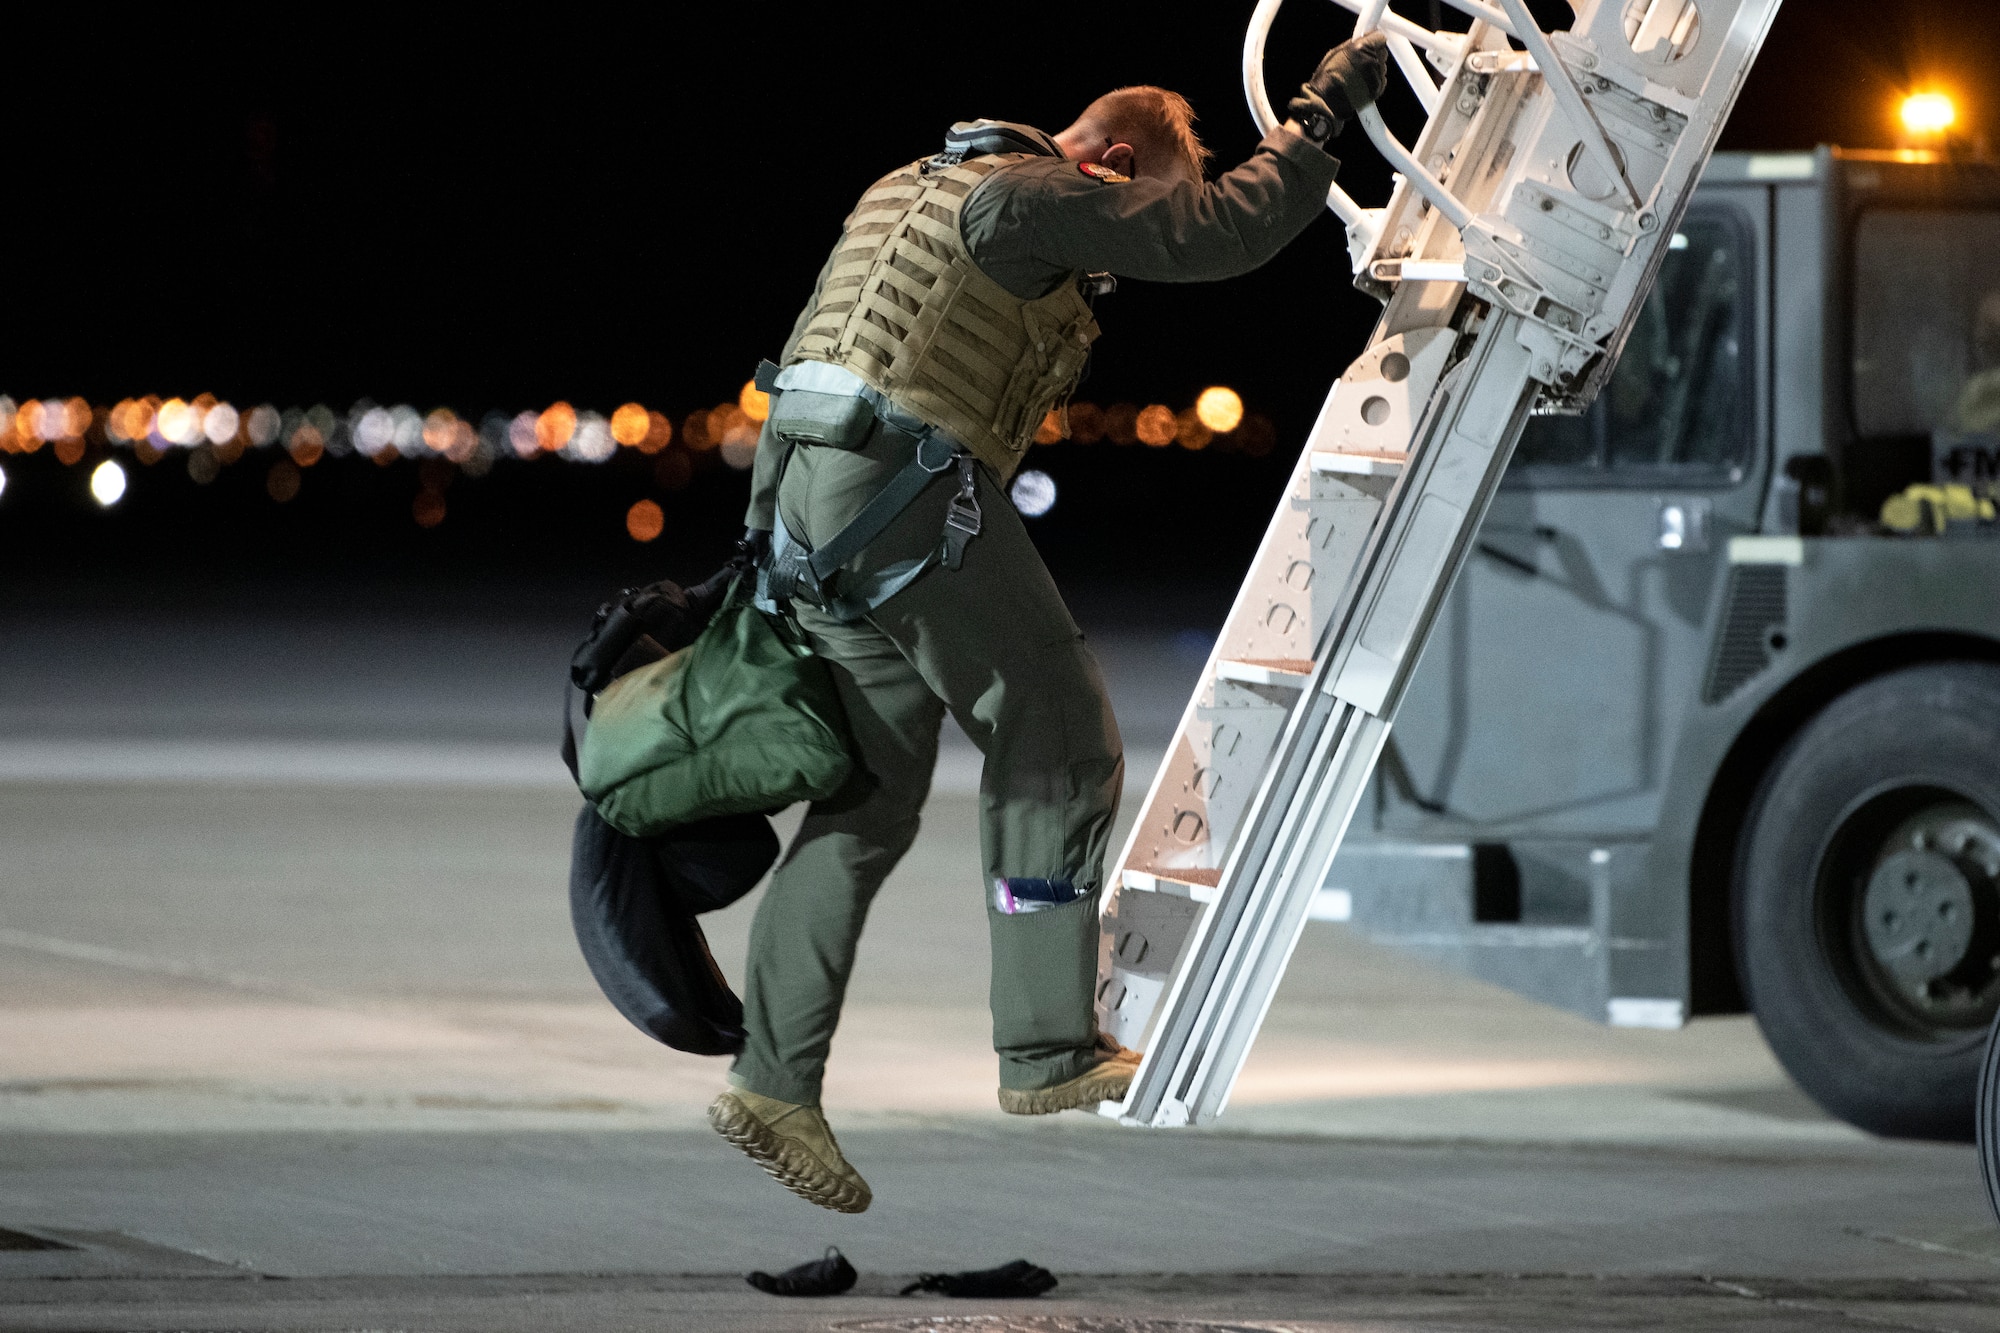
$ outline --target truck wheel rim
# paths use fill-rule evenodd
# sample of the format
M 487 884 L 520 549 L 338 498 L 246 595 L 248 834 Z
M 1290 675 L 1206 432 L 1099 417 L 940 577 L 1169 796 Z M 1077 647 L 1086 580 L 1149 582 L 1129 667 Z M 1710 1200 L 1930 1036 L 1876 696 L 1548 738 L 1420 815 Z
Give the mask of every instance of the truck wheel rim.
M 1852 999 L 1876 1025 L 1903 1036 L 1935 1041 L 1958 1039 L 1989 1026 L 2000 1007 L 2000 821 L 1961 794 L 1940 787 L 1908 785 L 1878 792 L 1857 803 L 1837 825 L 1819 860 L 1815 922 L 1822 952 Z

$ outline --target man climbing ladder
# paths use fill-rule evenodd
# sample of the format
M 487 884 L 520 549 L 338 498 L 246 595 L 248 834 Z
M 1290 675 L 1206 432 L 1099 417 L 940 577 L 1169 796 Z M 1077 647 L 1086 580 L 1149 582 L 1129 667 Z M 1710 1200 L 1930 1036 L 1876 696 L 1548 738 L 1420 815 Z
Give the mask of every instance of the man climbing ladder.
M 745 992 L 747 1044 L 709 1115 L 716 1129 L 802 1198 L 844 1212 L 865 1210 L 873 1194 L 842 1154 L 818 1106 L 822 1074 L 869 901 L 915 837 L 947 709 L 982 751 L 982 878 L 991 935 L 993 1024 L 1003 1111 L 1037 1115 L 1124 1097 L 1138 1058 L 1099 1034 L 1093 1016 L 1102 861 L 1123 777 L 1122 750 L 1098 670 L 1006 496 L 1006 485 L 1044 416 L 1069 397 L 1097 333 L 1089 298 L 1112 274 L 1165 282 L 1222 279 L 1260 266 L 1317 217 L 1339 165 L 1325 145 L 1386 83 L 1386 42 L 1372 35 L 1330 52 L 1247 162 L 1209 183 L 1188 103 L 1162 88 L 1124 88 L 1097 99 L 1060 135 L 991 120 L 955 125 L 940 152 L 881 178 L 856 205 L 769 382 L 776 399 L 760 445 L 748 523 L 753 547 L 769 543 L 766 595 L 786 601 L 837 680 L 860 762 L 848 789 L 811 807 L 754 920 Z

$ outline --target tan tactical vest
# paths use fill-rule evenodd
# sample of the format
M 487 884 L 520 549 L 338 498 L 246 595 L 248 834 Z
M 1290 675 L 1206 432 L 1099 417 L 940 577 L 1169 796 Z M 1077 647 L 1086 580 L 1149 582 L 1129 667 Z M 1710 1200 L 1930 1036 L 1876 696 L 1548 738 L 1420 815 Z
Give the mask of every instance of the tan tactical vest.
M 823 361 L 843 367 L 911 413 L 957 440 L 1005 480 L 1012 476 L 1046 414 L 1072 393 L 1099 329 L 1074 280 L 1033 301 L 1014 296 L 979 270 L 965 247 L 959 228 L 962 203 L 988 174 L 1026 154 L 980 156 L 924 173 L 922 161 L 893 173 L 870 187 L 850 216 L 808 323 L 788 361 Z

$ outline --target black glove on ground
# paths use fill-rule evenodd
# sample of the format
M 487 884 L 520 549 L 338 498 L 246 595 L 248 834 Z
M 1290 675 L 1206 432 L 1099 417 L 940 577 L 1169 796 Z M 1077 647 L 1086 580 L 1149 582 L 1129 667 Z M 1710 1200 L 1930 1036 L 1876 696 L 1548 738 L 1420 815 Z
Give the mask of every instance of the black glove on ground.
M 1047 1270 L 1021 1258 L 993 1269 L 941 1274 L 923 1274 L 899 1293 L 906 1296 L 920 1291 L 958 1298 L 1031 1298 L 1040 1296 L 1058 1285 L 1057 1279 Z
M 801 1297 L 830 1296 L 844 1293 L 853 1287 L 857 1279 L 857 1272 L 836 1247 L 829 1247 L 824 1257 L 786 1270 L 776 1275 L 758 1271 L 747 1274 L 746 1281 L 755 1288 L 773 1295 Z
M 1346 42 L 1328 52 L 1300 92 L 1287 106 L 1287 115 L 1312 142 L 1323 145 L 1342 130 L 1353 113 L 1373 103 L 1387 87 L 1387 38 L 1379 29 Z

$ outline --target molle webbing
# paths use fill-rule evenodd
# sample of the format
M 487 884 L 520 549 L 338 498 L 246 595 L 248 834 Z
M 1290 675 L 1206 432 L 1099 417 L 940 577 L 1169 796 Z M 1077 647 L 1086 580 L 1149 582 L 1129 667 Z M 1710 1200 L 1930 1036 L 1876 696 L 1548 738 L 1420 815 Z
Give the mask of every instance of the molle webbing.
M 1011 476 L 1045 415 L 1073 390 L 1098 329 L 1074 282 L 1063 282 L 1053 293 L 1028 301 L 1014 295 L 979 271 L 960 237 L 960 208 L 973 190 L 990 172 L 1028 155 L 983 156 L 923 173 L 921 161 L 883 178 L 866 193 L 850 216 L 808 324 L 791 358 L 839 364 L 932 426 L 957 440 L 1004 479 Z

